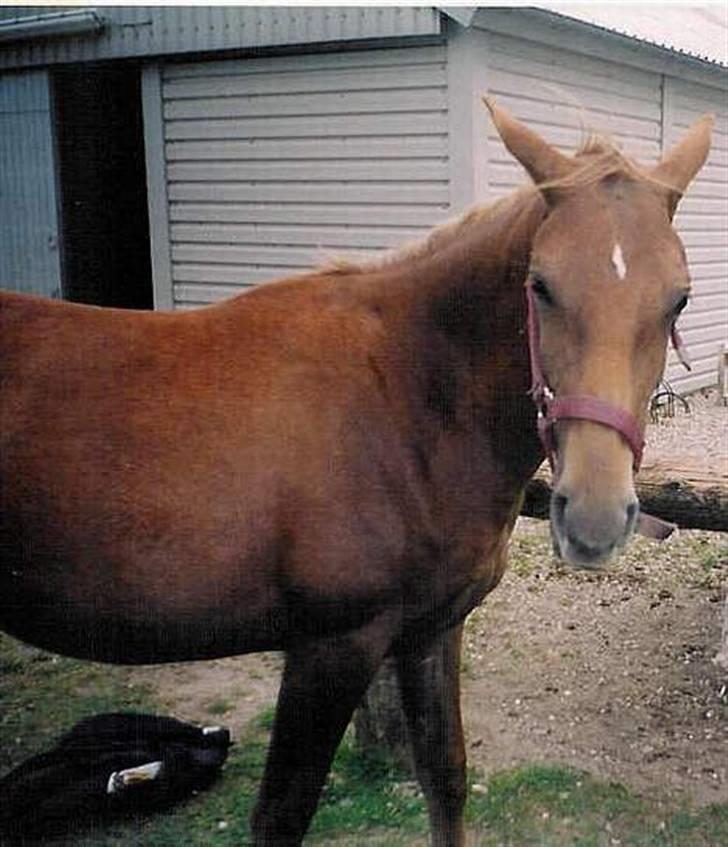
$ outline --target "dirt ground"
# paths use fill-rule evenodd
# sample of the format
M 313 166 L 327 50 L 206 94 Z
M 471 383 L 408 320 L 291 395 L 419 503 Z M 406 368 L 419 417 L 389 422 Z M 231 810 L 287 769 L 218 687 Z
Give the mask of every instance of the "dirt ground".
M 471 762 L 489 772 L 525 761 L 559 762 L 582 768 L 601 778 L 623 782 L 639 792 L 669 793 L 677 789 L 697 803 L 728 802 L 728 672 L 713 661 L 720 645 L 726 578 L 728 574 L 728 541 L 717 534 L 691 531 L 662 544 L 636 538 L 629 553 L 608 573 L 596 576 L 566 570 L 548 557 L 548 526 L 523 520 L 514 539 L 514 568 L 468 622 L 464 688 L 464 708 Z
M 728 671 L 713 660 L 720 649 L 724 599 L 728 582 L 728 537 L 718 533 L 683 531 L 662 543 L 635 538 L 626 554 L 607 573 L 591 574 L 567 570 L 552 558 L 547 523 L 520 518 L 511 547 L 511 567 L 504 580 L 467 622 L 463 675 L 463 705 L 470 764 L 489 773 L 524 762 L 562 763 L 582 768 L 603 779 L 617 780 L 646 795 L 678 792 L 695 803 L 728 802 Z M 248 720 L 275 701 L 281 666 L 280 656 L 265 654 L 218 661 L 138 670 L 138 680 L 154 684 L 168 712 L 190 720 L 225 724 L 238 736 Z M 704 403 L 711 426 L 722 425 L 722 446 L 712 439 L 712 455 L 725 463 L 725 411 Z

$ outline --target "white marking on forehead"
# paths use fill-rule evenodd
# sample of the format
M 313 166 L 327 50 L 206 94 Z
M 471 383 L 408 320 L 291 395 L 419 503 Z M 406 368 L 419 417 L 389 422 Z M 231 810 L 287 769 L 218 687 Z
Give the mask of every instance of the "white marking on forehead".
M 627 269 L 620 243 L 616 243 L 612 255 L 612 263 L 620 280 L 624 280 L 627 273 Z

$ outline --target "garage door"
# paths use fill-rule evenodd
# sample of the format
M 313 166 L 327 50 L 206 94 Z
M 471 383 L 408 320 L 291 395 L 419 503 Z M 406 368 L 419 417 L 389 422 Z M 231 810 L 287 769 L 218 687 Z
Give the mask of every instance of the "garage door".
M 426 47 L 169 65 L 162 70 L 163 129 L 173 304 L 177 309 L 210 302 L 235 294 L 242 287 L 309 269 L 331 255 L 378 251 L 420 236 L 448 213 L 449 194 L 447 87 L 445 46 Z
M 55 182 L 55 171 L 48 76 L 44 71 L 0 75 L 0 222 L 0 288 L 58 297 L 61 290 L 61 274 Z

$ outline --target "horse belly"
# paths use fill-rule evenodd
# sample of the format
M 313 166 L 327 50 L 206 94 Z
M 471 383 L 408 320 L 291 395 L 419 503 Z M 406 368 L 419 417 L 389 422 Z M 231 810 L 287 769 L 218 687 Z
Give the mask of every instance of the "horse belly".
M 259 650 L 280 648 L 285 627 L 285 616 L 274 589 L 268 590 L 259 582 L 213 578 L 212 573 L 218 563 L 178 563 L 185 573 L 182 579 L 171 572 L 166 578 L 145 579 L 144 563 L 140 563 L 133 580 L 99 564 L 94 573 L 72 569 L 61 571 L 40 557 L 24 572 L 12 561 L 4 563 L 0 584 L 0 627 L 12 635 L 40 647 L 75 657 L 122 664 L 148 663 L 212 658 Z
M 221 513 L 199 507 L 173 519 L 165 508 L 155 518 L 150 511 L 106 507 L 107 502 L 98 497 L 95 506 L 79 498 L 79 489 L 65 489 L 65 496 L 53 498 L 46 487 L 31 487 L 32 496 L 24 496 L 16 484 L 11 504 L 9 486 L 5 486 L 0 524 L 0 629 L 42 647 L 75 656 L 113 662 L 152 662 L 225 655 L 279 646 L 281 625 L 280 597 L 274 580 L 276 545 L 262 523 L 245 543 L 245 528 L 234 524 Z

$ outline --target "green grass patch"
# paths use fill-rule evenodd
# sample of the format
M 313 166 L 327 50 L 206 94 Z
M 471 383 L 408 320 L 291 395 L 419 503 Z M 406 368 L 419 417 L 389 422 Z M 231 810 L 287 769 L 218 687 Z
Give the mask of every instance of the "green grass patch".
M 427 828 L 425 803 L 418 785 L 409 774 L 395 766 L 386 757 L 367 754 L 356 748 L 350 737 L 345 737 L 336 757 L 311 829 L 311 834 L 356 834 L 393 830 L 401 835 L 405 833 L 426 833 Z
M 638 797 L 622 784 L 598 780 L 587 773 L 566 767 L 536 764 L 521 767 L 494 775 L 479 792 L 471 792 L 468 808 L 468 822 L 478 834 L 476 841 L 479 847 L 627 847 L 719 847 L 728 843 L 728 805 L 713 806 L 694 811 L 673 800 Z
M 214 716 L 223 716 L 234 708 L 234 705 L 228 700 L 224 698 L 219 698 L 207 704 L 206 709 L 207 714 Z

